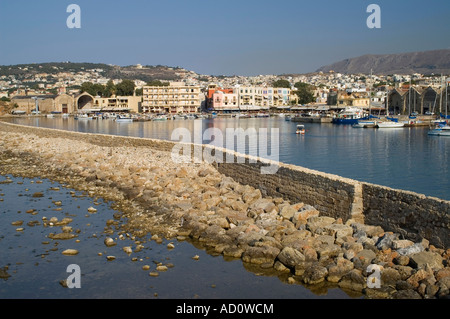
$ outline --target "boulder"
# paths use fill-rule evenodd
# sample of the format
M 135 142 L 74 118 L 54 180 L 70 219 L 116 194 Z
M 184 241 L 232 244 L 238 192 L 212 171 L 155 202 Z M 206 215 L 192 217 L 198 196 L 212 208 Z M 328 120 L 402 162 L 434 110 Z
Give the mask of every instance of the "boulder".
M 343 289 L 347 289 L 355 291 L 361 291 L 367 287 L 367 282 L 363 275 L 361 271 L 357 269 L 353 269 L 343 276 L 341 280 L 339 281 L 338 286 Z
M 323 266 L 318 263 L 314 263 L 309 267 L 307 268 L 303 274 L 303 275 L 302 279 L 305 284 L 310 284 L 312 285 L 317 284 L 325 280 L 326 276 L 328 275 L 328 271 L 326 267 Z
M 323 229 L 332 224 L 335 222 L 335 219 L 331 217 L 321 216 L 322 217 L 316 216 L 308 218 L 306 226 L 306 229 L 310 230 L 313 233 L 317 232 L 319 229 Z
M 305 261 L 305 257 L 302 253 L 295 249 L 290 247 L 284 247 L 281 251 L 277 257 L 277 258 L 282 264 L 286 266 L 286 267 L 293 268 L 298 264 L 304 261 Z
M 247 247 L 242 255 L 242 259 L 244 262 L 256 264 L 273 264 L 280 252 L 278 248 L 271 246 L 267 246 L 263 247 Z
M 354 267 L 353 263 L 349 260 L 342 258 L 337 258 L 336 262 L 328 266 L 328 272 L 327 281 L 335 283 L 339 282 L 341 278 L 354 268 Z
M 349 226 L 341 224 L 332 224 L 328 226 L 327 226 L 324 228 L 328 235 L 335 236 L 333 237 L 339 238 L 347 236 L 351 236 L 353 233 L 353 228 Z
M 410 255 L 410 265 L 415 268 L 424 268 L 427 263 L 433 270 L 438 270 L 443 268 L 444 267 L 443 262 L 442 264 L 443 259 L 440 254 L 434 252 L 428 251 L 423 251 L 418 253 Z

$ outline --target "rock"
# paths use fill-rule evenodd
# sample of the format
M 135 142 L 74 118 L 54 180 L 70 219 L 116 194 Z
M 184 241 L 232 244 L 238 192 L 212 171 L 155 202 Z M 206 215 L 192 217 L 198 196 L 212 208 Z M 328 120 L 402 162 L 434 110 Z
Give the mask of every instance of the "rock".
M 242 255 L 242 259 L 244 262 L 256 264 L 264 264 L 269 263 L 273 264 L 275 259 L 279 255 L 280 251 L 278 248 L 271 246 L 267 246 L 263 247 L 247 247 Z
M 310 230 L 312 233 L 316 233 L 319 229 L 322 229 L 334 223 L 336 219 L 329 217 L 324 216 L 320 217 L 318 217 L 314 216 L 316 217 L 311 217 L 307 219 L 306 229 Z
M 233 245 L 235 246 L 229 246 L 223 249 L 223 252 L 222 252 L 224 256 L 236 258 L 241 258 L 242 255 L 244 251 L 245 250 L 241 247 L 240 247 Z
M 409 282 L 400 280 L 399 282 L 398 280 L 395 286 L 396 290 L 400 291 L 401 290 L 413 290 L 414 288 Z
M 353 263 L 349 260 L 342 258 L 337 258 L 335 263 L 331 264 L 326 268 L 328 268 L 328 272 L 327 281 L 335 283 L 339 282 L 344 275 L 345 275 L 354 268 L 354 267 Z
M 303 275 L 302 279 L 305 284 L 310 284 L 312 285 L 317 284 L 325 280 L 325 278 L 328 274 L 328 272 L 327 268 L 323 266 L 318 263 L 312 263 L 314 264 L 307 268 L 303 274 Z
M 169 243 L 167 246 L 168 249 L 174 249 L 175 247 L 173 243 Z
M 56 240 L 65 240 L 72 239 L 76 237 L 77 237 L 77 235 L 70 233 L 62 232 L 64 233 L 53 234 L 55 233 L 51 233 L 47 236 L 50 238 Z
M 381 270 L 381 285 L 388 285 L 395 286 L 396 283 L 401 280 L 401 277 L 399 273 L 396 269 L 392 268 L 385 268 Z
M 412 268 L 408 266 L 398 266 L 398 265 L 394 267 L 396 268 L 399 273 L 401 277 L 401 280 L 407 280 L 414 272 L 413 268 Z
M 407 256 L 424 251 L 424 248 L 422 244 L 420 243 L 415 243 L 415 244 L 405 248 L 398 249 L 397 252 L 398 254 L 403 256 Z
M 450 277 L 450 268 L 443 268 L 445 269 L 441 269 L 436 272 L 435 275 L 436 280 L 438 281 L 444 278 L 449 277 Z
M 125 253 L 130 254 L 132 253 L 132 248 L 130 246 L 126 246 L 122 248 Z
M 327 226 L 324 228 L 328 235 L 335 236 L 333 237 L 339 238 L 347 236 L 351 236 L 353 233 L 353 228 L 349 226 L 341 224 L 332 224 L 328 226 Z
M 320 261 L 322 261 L 338 256 L 342 251 L 340 247 L 338 245 L 334 244 L 328 244 L 324 243 L 315 248 L 318 255 Z
M 390 233 L 386 233 L 381 237 L 379 239 L 375 245 L 380 250 L 385 250 L 391 248 L 392 248 L 393 244 L 394 241 L 398 239 L 398 235 Z
M 150 272 L 149 275 L 149 276 L 154 277 L 158 277 L 159 275 L 159 273 L 155 271 L 154 272 Z
M 357 269 L 354 269 L 345 274 L 339 282 L 338 285 L 340 288 L 352 290 L 357 291 L 362 291 L 367 285 L 366 279 L 365 279 L 361 271 Z
M 436 270 L 444 268 L 443 263 L 442 264 L 443 259 L 440 254 L 428 251 L 423 251 L 418 253 L 410 255 L 410 265 L 415 268 L 424 268 L 427 263 L 432 269 Z
M 409 264 L 409 257 L 407 256 L 400 255 L 395 258 L 394 257 L 394 262 L 395 264 L 405 266 Z
M 111 247 L 116 245 L 116 243 L 112 238 L 108 237 L 106 239 L 105 237 L 104 243 L 107 247 Z
M 67 249 L 63 251 L 62 254 L 64 255 L 68 255 L 72 256 L 73 255 L 77 255 L 79 253 L 78 250 L 74 249 Z
M 163 272 L 168 270 L 168 267 L 164 265 L 158 265 L 156 268 L 157 271 L 162 272 Z
M 246 204 L 251 204 L 262 197 L 261 192 L 259 189 L 248 189 L 243 193 L 242 198 Z
M 397 250 L 400 249 L 404 249 L 409 247 L 415 244 L 413 242 L 409 240 L 394 240 L 392 243 L 392 248 Z
M 32 197 L 35 198 L 45 197 L 43 196 L 45 195 L 41 192 L 37 192 L 33 193 Z
M 410 277 L 407 280 L 407 282 L 413 286 L 414 288 L 418 288 L 419 286 L 419 282 L 433 275 L 423 269 L 420 269 Z
M 290 271 L 291 270 L 278 260 L 274 263 L 274 264 L 273 268 L 278 271 L 281 272 L 285 272 L 289 273 Z
M 359 259 L 364 264 L 370 264 L 376 256 L 376 255 L 372 250 L 364 249 L 362 251 L 358 252 L 355 258 Z
M 309 237 L 311 237 L 311 233 L 309 231 L 305 230 L 297 230 L 299 231 L 295 231 L 288 235 L 284 236 L 282 240 L 281 239 L 281 244 L 284 246 L 292 246 L 301 241 Z
M 116 259 L 116 257 L 114 256 L 108 256 L 106 257 L 108 261 L 111 261 Z
M 283 207 L 280 212 L 280 217 L 281 215 L 284 219 L 291 220 L 296 212 L 298 211 L 290 205 L 287 205 Z
M 282 264 L 289 268 L 293 268 L 300 263 L 304 261 L 305 261 L 305 257 L 302 253 L 295 249 L 290 247 L 284 247 L 278 255 L 277 258 Z
M 90 213 L 94 213 L 97 212 L 97 209 L 91 206 L 92 207 L 90 207 L 86 210 Z

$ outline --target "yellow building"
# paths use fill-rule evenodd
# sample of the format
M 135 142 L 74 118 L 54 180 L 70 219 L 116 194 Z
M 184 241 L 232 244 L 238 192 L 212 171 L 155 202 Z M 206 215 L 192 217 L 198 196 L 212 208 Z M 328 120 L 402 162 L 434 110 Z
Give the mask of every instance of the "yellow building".
M 143 94 L 142 111 L 145 113 L 169 113 L 173 114 L 182 113 L 196 113 L 200 112 L 201 104 L 201 94 L 200 87 L 196 86 L 188 86 L 180 82 L 171 82 L 169 86 L 143 86 Z

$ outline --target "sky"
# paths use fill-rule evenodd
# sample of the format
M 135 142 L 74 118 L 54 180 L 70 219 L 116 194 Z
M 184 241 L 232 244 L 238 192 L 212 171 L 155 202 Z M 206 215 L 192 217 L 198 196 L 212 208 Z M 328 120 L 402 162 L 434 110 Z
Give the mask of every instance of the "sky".
M 304 1 L 300 0 L 157 0 L 109 0 L 0 0 L 0 65 L 69 61 L 104 63 L 124 66 L 136 64 L 178 66 L 201 74 L 254 76 L 264 74 L 312 73 L 320 67 L 348 58 L 369 54 L 386 54 L 443 49 L 450 49 L 450 1 L 446 0 L 327 0 Z M 373 12 L 366 12 L 369 4 L 377 4 L 380 9 L 381 28 L 368 28 L 367 19 Z M 66 12 L 69 4 L 77 4 L 81 10 L 80 17 L 80 28 L 69 28 L 66 21 L 74 11 Z

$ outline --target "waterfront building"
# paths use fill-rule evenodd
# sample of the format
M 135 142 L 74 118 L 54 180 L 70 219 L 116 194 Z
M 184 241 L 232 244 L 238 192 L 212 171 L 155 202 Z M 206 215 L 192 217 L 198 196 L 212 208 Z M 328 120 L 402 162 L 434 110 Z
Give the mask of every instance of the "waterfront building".
M 183 113 L 197 113 L 201 111 L 201 106 L 202 100 L 200 86 L 188 86 L 181 82 L 170 82 L 169 86 L 143 86 L 143 93 L 142 112 L 147 113 L 168 113 L 172 114 Z

